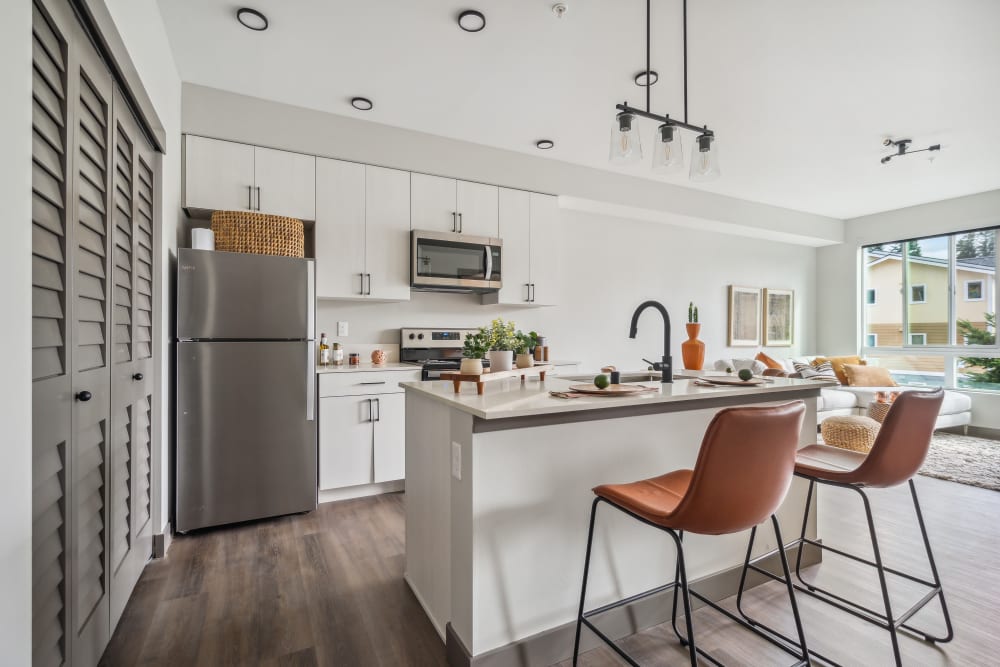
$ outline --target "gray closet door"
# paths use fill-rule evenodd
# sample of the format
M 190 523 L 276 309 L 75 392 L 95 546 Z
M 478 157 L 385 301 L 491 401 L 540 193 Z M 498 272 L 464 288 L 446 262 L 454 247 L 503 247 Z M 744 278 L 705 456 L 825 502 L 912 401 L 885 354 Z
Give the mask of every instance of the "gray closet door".
M 111 628 L 115 627 L 151 552 L 152 534 L 150 522 L 151 393 L 152 199 L 152 149 L 145 140 L 120 92 L 116 91 L 113 104 L 112 241 L 112 352 L 110 482 L 109 506 L 110 510 L 111 607 Z

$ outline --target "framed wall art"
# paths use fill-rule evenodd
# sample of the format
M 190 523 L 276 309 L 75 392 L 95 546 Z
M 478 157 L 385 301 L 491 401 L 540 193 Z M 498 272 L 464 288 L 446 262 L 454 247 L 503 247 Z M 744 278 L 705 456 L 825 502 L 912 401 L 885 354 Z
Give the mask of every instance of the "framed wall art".
M 794 291 L 789 289 L 779 289 L 765 288 L 763 292 L 763 306 L 764 310 L 763 319 L 764 345 L 774 347 L 789 346 L 793 345 L 794 323 Z
M 759 346 L 761 342 L 761 324 L 762 320 L 761 289 L 759 288 L 730 285 L 729 290 L 728 319 L 728 345 L 733 347 L 744 346 Z

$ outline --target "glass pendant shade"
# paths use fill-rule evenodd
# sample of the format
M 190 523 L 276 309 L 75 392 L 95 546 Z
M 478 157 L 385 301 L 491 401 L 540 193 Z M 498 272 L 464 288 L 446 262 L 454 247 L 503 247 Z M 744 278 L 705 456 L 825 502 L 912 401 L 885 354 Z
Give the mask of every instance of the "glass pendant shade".
M 634 115 L 623 112 L 617 115 L 611 134 L 609 160 L 615 164 L 631 164 L 642 160 L 642 150 L 638 130 L 634 122 Z
M 669 173 L 683 170 L 684 162 L 681 134 L 673 125 L 663 124 L 658 127 L 653 143 L 652 150 L 653 155 L 652 162 L 652 171 L 660 173 Z
M 714 181 L 720 177 L 721 173 L 720 169 L 717 143 L 713 135 L 702 134 L 698 136 L 693 146 L 690 164 L 689 180 L 699 182 Z

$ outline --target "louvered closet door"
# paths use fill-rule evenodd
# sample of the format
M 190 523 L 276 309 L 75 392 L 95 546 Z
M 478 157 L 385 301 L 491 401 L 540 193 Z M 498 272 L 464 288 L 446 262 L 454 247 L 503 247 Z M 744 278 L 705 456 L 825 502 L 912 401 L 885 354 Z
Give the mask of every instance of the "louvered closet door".
M 69 603 L 67 585 L 68 506 L 66 495 L 70 470 L 69 450 L 71 427 L 70 319 L 73 307 L 66 288 L 72 271 L 72 254 L 68 252 L 67 203 L 70 197 L 67 174 L 67 26 L 44 14 L 38 6 L 33 7 L 33 46 L 32 275 L 33 461 L 32 530 L 33 552 L 32 585 L 33 597 L 32 628 L 33 662 L 37 666 L 62 665 L 68 660 L 69 641 L 66 631 Z
M 113 229 L 111 210 L 113 127 L 111 115 L 113 83 L 111 75 L 78 25 L 71 43 L 69 103 L 75 106 L 70 115 L 74 139 L 71 157 L 73 187 L 70 246 L 74 264 L 70 282 L 73 312 L 72 361 L 72 390 L 79 400 L 80 392 L 90 392 L 91 399 L 74 401 L 71 445 L 73 472 L 71 479 L 72 502 L 70 571 L 73 611 L 71 628 L 73 633 L 72 665 L 86 667 L 97 663 L 109 638 L 109 536 L 108 513 L 109 477 L 108 454 L 114 440 L 110 420 L 110 368 L 116 349 L 112 344 L 110 288 L 115 278 L 111 264 Z
M 151 550 L 150 504 L 151 385 L 152 207 L 152 154 L 120 92 L 116 91 L 113 104 L 112 239 L 112 377 L 109 518 L 111 572 L 110 597 L 111 628 L 115 628 Z

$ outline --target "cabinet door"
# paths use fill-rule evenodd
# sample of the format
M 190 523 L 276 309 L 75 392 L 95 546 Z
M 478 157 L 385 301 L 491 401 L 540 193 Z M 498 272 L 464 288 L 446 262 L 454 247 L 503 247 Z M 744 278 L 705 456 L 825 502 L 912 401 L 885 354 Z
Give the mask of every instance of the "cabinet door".
M 254 147 L 255 207 L 257 211 L 307 220 L 315 220 L 315 157 L 313 156 L 259 147 Z
M 185 135 L 185 143 L 183 187 L 185 208 L 205 211 L 220 210 L 249 210 L 255 207 L 253 194 L 254 178 L 254 147 L 249 145 L 195 136 Z
M 403 301 L 410 299 L 410 176 L 409 172 L 370 166 L 366 166 L 366 186 L 365 205 L 366 213 L 365 252 L 366 294 L 369 298 L 386 300 Z
M 444 232 L 458 232 L 457 218 L 456 180 L 423 174 L 411 173 L 411 199 L 410 204 L 412 229 Z
M 532 304 L 537 305 L 557 305 L 560 300 L 559 286 L 560 280 L 560 250 L 561 246 L 558 202 L 556 196 L 530 193 L 530 281 L 532 285 Z
M 315 240 L 316 274 L 316 293 L 319 298 L 363 298 L 363 277 L 365 269 L 365 165 L 323 158 L 317 158 L 317 180 Z
M 400 393 L 377 396 L 375 406 L 374 437 L 374 483 L 403 479 L 405 475 L 405 394 Z
M 499 192 L 499 237 L 503 240 L 502 257 L 502 287 L 499 293 L 499 304 L 526 304 L 530 296 L 529 284 L 531 279 L 530 274 L 530 207 L 529 192 L 502 188 Z
M 459 214 L 459 231 L 470 236 L 498 237 L 498 195 L 499 187 L 463 181 L 457 181 L 457 210 Z
M 320 399 L 319 452 L 319 487 L 323 490 L 372 483 L 373 444 L 373 423 L 374 399 L 367 396 L 350 396 Z

